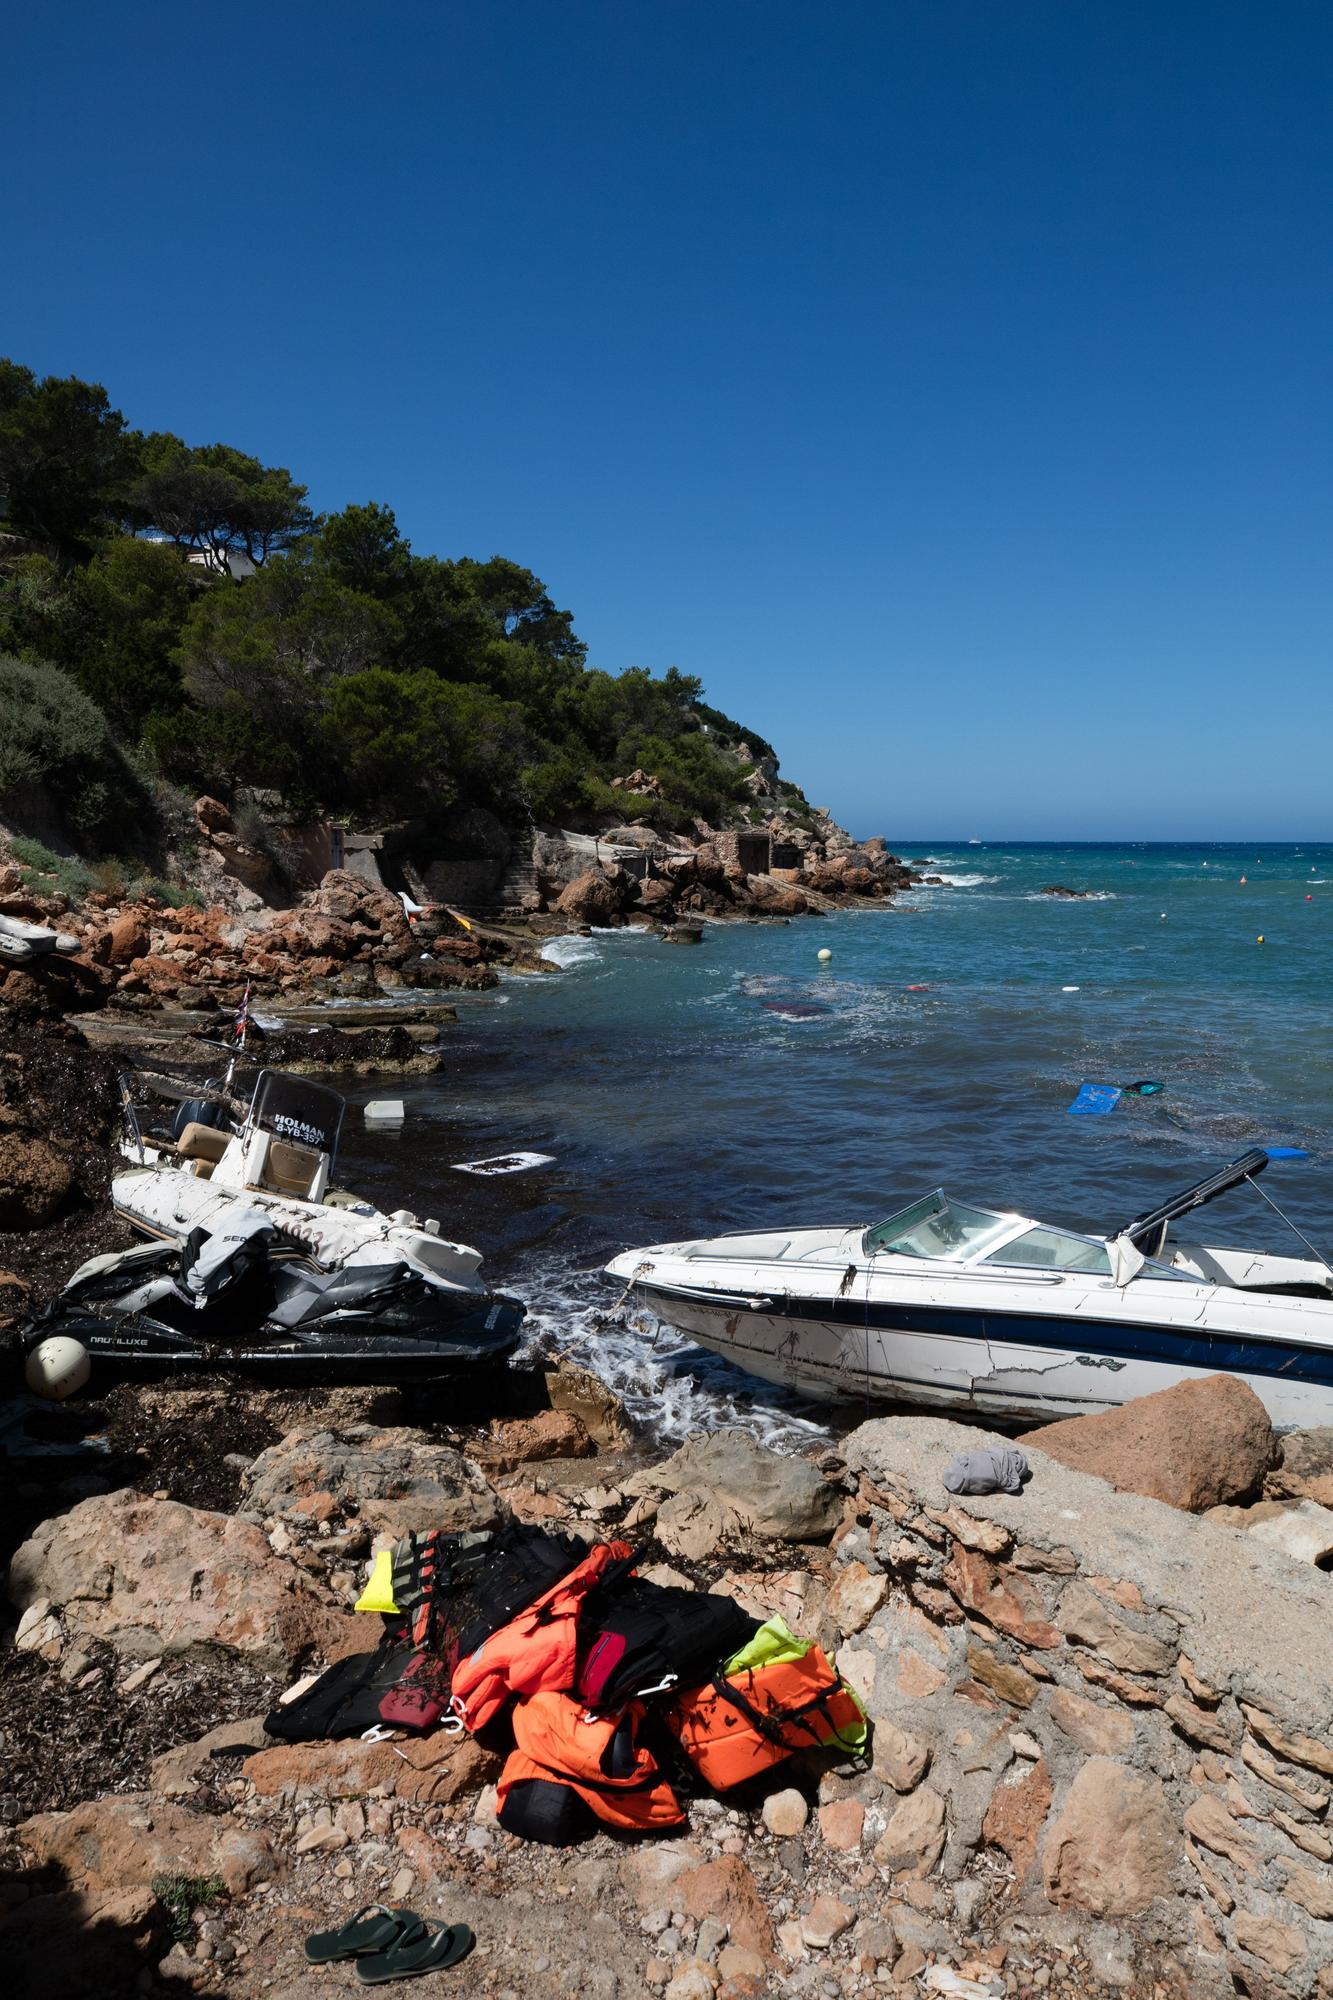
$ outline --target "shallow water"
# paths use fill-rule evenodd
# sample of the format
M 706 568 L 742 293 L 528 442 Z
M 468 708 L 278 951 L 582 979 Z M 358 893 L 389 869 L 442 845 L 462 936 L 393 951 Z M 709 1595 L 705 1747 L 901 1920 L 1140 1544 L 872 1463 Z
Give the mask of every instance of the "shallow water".
M 653 1348 L 654 1321 L 607 1324 L 616 1289 L 599 1275 L 604 1258 L 623 1247 L 740 1227 L 873 1220 L 933 1186 L 1082 1227 L 1106 1231 L 1254 1144 L 1305 1146 L 1309 1160 L 1272 1165 L 1262 1184 L 1315 1243 L 1333 1250 L 1333 1067 L 1328 996 L 1333 959 L 1333 847 L 944 845 L 902 849 L 913 864 L 947 879 L 881 905 L 788 925 L 714 924 L 695 950 L 630 930 L 555 941 L 559 976 L 508 980 L 500 993 L 464 1000 L 441 1076 L 393 1085 L 409 1109 L 401 1132 L 367 1133 L 350 1117 L 347 1174 L 387 1203 L 418 1207 L 485 1251 L 489 1273 L 528 1299 L 535 1332 L 588 1358 L 665 1437 L 733 1417 L 779 1436 L 828 1421 L 675 1340 Z M 1221 1239 L 1298 1248 L 1253 1191 L 1239 1190 L 1212 1212 Z M 1065 1111 L 1082 1081 L 1122 1083 L 1146 1077 L 1166 1082 L 1160 1097 L 1123 1100 L 1108 1118 L 1070 1118 Z M 450 1164 L 521 1147 L 556 1155 L 552 1168 L 483 1182 L 450 1172 Z M 1040 894 L 1051 883 L 1092 892 L 1077 902 Z M 385 1094 L 382 1078 L 357 1091 L 357 1100 Z

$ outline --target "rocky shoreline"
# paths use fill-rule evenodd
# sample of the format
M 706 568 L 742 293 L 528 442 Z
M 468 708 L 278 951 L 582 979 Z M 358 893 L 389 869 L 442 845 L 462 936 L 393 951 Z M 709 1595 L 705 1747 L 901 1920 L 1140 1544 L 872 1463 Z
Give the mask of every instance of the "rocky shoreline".
M 476 1930 L 467 1990 L 505 2000 L 925 1995 L 1205 2000 L 1232 1990 L 1271 2000 L 1333 1995 L 1333 1659 L 1326 1640 L 1333 1539 L 1333 1432 L 1275 1440 L 1258 1399 L 1225 1377 L 1024 1438 L 1033 1473 L 1021 1496 L 950 1497 L 942 1473 L 955 1453 L 987 1442 L 975 1429 L 910 1414 L 869 1421 L 807 1457 L 776 1455 L 742 1432 L 695 1436 L 668 1460 L 592 1374 L 555 1360 L 532 1362 L 469 1401 L 382 1390 L 271 1392 L 218 1379 L 116 1389 L 61 1406 L 6 1405 L 9 1622 L 1 1638 L 0 1939 L 20 1981 L 50 1992 L 314 2000 L 350 1975 L 305 1965 L 302 1937 L 386 1897 Z M 490 1527 L 507 1519 L 633 1543 L 649 1576 L 727 1595 L 818 1640 L 865 1701 L 875 1729 L 869 1769 L 802 1754 L 746 1790 L 689 1800 L 687 1827 L 667 1840 L 599 1836 L 569 1851 L 521 1843 L 495 1824 L 496 1754 L 450 1734 L 285 1745 L 265 1738 L 261 1721 L 286 1687 L 377 1640 L 378 1620 L 353 1612 L 373 1551 L 410 1529 Z M 0 1014 L 0 1307 L 10 1321 L 51 1294 L 81 1257 L 124 1240 L 105 1203 L 119 1064 L 173 1016 L 100 1013 L 93 1041 L 43 1004 Z M 436 1022 L 354 1027 L 335 1057 L 380 1056 L 429 1061 Z

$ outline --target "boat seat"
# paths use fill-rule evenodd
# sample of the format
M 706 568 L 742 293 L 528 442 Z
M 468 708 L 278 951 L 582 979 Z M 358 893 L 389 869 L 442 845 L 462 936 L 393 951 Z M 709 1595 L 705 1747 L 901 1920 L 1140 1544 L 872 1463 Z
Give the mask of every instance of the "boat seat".
M 321 1165 L 321 1156 L 317 1151 L 273 1138 L 269 1142 L 259 1186 L 268 1191 L 307 1199 Z
M 196 1121 L 188 1123 L 182 1130 L 178 1143 L 178 1153 L 185 1159 L 215 1163 L 221 1159 L 229 1141 L 229 1133 Z

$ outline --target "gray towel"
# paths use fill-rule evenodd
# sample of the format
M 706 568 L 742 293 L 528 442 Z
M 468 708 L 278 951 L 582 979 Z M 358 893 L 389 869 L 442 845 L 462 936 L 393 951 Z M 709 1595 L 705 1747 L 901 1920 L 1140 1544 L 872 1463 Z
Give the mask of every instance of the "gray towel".
M 1029 1475 L 1028 1462 L 1023 1452 L 1015 1447 L 995 1447 L 961 1454 L 953 1459 L 943 1474 L 943 1483 L 949 1492 L 959 1494 L 981 1494 L 1000 1491 L 1016 1494 L 1021 1492 L 1023 1479 Z

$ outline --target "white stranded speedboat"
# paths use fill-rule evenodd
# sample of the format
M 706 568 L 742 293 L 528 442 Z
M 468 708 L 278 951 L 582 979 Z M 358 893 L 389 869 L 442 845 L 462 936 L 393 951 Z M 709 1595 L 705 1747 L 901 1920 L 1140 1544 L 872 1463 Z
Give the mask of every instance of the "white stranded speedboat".
M 761 1379 L 825 1400 L 873 1399 L 1040 1421 L 1100 1411 L 1184 1380 L 1219 1372 L 1235 1374 L 1252 1386 L 1279 1429 L 1333 1423 L 1333 1273 L 1324 1261 L 1187 1244 L 1169 1237 L 1172 1222 L 1260 1172 L 1269 1155 L 1256 1149 L 1106 1239 L 955 1201 L 938 1189 L 878 1224 L 732 1235 L 625 1251 L 606 1267 L 667 1323 Z

